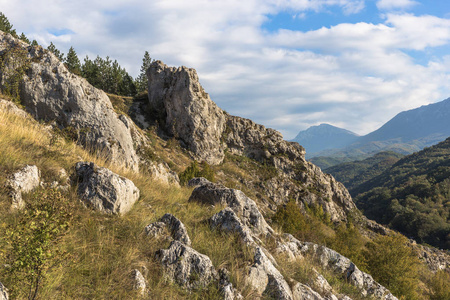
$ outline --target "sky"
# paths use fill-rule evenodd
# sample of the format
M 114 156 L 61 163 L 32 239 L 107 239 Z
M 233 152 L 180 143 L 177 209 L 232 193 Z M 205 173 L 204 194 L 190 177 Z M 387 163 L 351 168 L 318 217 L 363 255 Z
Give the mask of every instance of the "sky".
M 18 33 L 24 32 L 30 40 L 35 39 L 46 48 L 52 41 L 65 54 L 72 45 L 81 60 L 87 55 L 92 59 L 98 55 L 115 59 L 134 77 L 138 75 L 145 50 L 153 57 L 173 67 L 182 65 L 196 69 L 201 83 L 214 102 L 228 113 L 251 119 L 258 123 L 281 131 L 286 139 L 293 139 L 298 132 L 311 126 L 326 123 L 353 131 L 362 135 L 377 129 L 399 112 L 450 98 L 450 0 L 188 0 L 39 0 L 0 0 L 0 9 L 8 18 Z

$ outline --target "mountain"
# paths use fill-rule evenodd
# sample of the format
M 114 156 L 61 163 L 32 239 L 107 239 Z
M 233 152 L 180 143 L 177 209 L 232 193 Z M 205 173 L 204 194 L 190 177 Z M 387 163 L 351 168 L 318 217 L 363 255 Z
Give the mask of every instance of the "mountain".
M 352 143 L 347 143 L 340 148 L 336 147 L 332 149 L 323 149 L 317 152 L 311 153 L 308 157 L 314 163 L 324 169 L 344 162 L 364 159 L 376 153 L 383 151 L 393 151 L 402 154 L 410 154 L 440 142 L 450 136 L 450 98 L 440 102 L 427 105 L 414 109 L 402 112 L 397 115 L 377 130 L 370 133 L 364 136 L 357 137 Z M 311 138 L 312 147 L 320 147 L 324 143 L 320 138 L 316 142 Z
M 404 157 L 381 174 L 352 188 L 352 192 L 355 197 L 356 205 L 370 218 L 387 225 L 413 238 L 422 243 L 424 242 L 442 248 L 450 249 L 450 178 L 450 137 L 442 142 L 418 152 Z
M 326 149 L 341 148 L 351 144 L 357 140 L 358 135 L 350 131 L 327 124 L 321 124 L 319 125 L 310 127 L 304 131 L 300 131 L 296 137 L 292 141 L 297 142 L 305 148 L 306 152 L 306 158 L 310 157 L 316 153 Z

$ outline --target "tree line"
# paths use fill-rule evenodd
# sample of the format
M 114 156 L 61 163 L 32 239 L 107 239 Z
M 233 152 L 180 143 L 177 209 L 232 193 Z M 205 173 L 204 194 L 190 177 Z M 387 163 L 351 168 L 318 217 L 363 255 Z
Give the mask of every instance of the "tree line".
M 74 48 L 71 47 L 66 55 L 55 47 L 52 41 L 46 49 L 51 52 L 62 62 L 63 62 L 69 71 L 75 74 L 86 78 L 89 83 L 98 88 L 108 93 L 124 96 L 134 96 L 147 90 L 147 80 L 146 71 L 149 67 L 152 61 L 148 51 L 145 51 L 140 70 L 140 73 L 135 79 L 127 72 L 125 68 L 121 67 L 117 60 L 113 60 L 108 56 L 105 58 L 98 56 L 93 60 L 86 56 L 82 64 Z M 0 11 L 0 30 L 13 36 L 33 46 L 39 46 L 36 40 L 30 41 L 24 33 L 18 34 L 4 14 Z

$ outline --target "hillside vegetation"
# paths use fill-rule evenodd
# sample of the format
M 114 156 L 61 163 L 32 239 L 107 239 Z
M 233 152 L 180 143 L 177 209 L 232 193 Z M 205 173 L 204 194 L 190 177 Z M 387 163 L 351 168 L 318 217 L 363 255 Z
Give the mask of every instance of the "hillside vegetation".
M 441 248 L 450 249 L 450 138 L 443 142 L 401 159 L 390 168 L 374 178 L 357 186 L 352 185 L 352 192 L 355 196 L 355 201 L 359 208 L 363 210 L 366 216 L 384 224 L 388 224 L 393 228 L 416 240 L 421 243 L 427 243 Z
M 344 163 L 325 169 L 324 171 L 333 175 L 336 179 L 344 184 L 354 198 L 355 196 L 354 190 L 363 183 L 379 175 L 383 172 L 388 169 L 405 155 L 394 152 L 380 152 L 371 157 L 363 160 Z

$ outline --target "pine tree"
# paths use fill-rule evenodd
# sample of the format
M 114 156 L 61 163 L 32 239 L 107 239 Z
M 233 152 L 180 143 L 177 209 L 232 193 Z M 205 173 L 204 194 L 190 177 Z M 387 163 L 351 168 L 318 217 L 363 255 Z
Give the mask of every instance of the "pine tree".
M 5 15 L 1 12 L 0 13 L 0 30 L 6 33 L 9 33 L 15 37 L 17 37 L 17 35 L 15 29 L 13 29 L 13 26 L 9 21 Z
M 77 55 L 73 47 L 72 46 L 69 50 L 66 58 L 65 61 L 66 66 L 69 71 L 77 75 L 81 75 L 81 64 Z
M 23 32 L 22 33 L 19 37 L 19 39 L 26 43 L 30 44 L 31 43 L 29 39 L 27 38 Z
M 142 92 L 148 89 L 148 81 L 146 73 L 152 62 L 152 60 L 148 52 L 146 50 L 143 58 L 143 62 L 140 71 L 140 73 L 136 79 L 136 87 L 138 92 Z
M 48 50 L 54 54 L 60 61 L 63 61 L 64 59 L 64 54 L 57 49 L 55 45 L 51 42 L 49 46 L 47 47 L 47 51 Z

